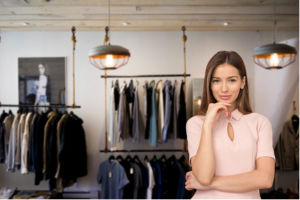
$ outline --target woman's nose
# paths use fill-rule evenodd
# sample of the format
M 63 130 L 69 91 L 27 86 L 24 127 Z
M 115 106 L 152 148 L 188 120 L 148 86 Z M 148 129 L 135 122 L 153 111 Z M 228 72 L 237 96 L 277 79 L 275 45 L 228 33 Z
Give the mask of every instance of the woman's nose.
M 228 89 L 226 83 L 222 83 L 222 86 L 221 91 L 224 93 L 228 91 Z

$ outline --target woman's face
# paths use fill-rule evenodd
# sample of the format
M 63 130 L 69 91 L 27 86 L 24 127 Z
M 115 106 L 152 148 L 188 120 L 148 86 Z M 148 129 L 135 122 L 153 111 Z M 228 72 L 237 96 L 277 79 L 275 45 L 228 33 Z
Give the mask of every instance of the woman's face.
M 235 102 L 239 94 L 240 90 L 244 88 L 245 84 L 245 78 L 244 76 L 242 80 L 241 78 L 238 69 L 229 64 L 225 63 L 218 66 L 214 71 L 211 80 L 211 88 L 214 98 L 218 101 L 216 102 L 221 102 L 232 103 L 233 106 L 236 107 Z
M 41 64 L 38 65 L 39 71 L 41 75 L 45 73 L 45 67 Z

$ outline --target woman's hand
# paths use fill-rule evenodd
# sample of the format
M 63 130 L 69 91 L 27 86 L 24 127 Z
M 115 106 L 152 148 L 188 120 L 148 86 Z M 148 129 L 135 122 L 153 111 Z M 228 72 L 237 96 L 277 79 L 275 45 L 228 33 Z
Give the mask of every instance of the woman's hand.
M 195 189 L 200 190 L 209 190 L 209 187 L 208 186 L 204 186 L 199 183 L 194 175 L 192 171 L 186 173 L 186 178 L 185 176 L 186 180 L 185 187 L 187 190 L 191 190 Z
M 225 112 L 226 116 L 231 116 L 231 113 L 226 106 L 230 106 L 232 105 L 231 103 L 219 102 L 217 103 L 211 103 L 209 104 L 204 123 L 205 124 L 211 125 L 218 119 L 222 112 Z

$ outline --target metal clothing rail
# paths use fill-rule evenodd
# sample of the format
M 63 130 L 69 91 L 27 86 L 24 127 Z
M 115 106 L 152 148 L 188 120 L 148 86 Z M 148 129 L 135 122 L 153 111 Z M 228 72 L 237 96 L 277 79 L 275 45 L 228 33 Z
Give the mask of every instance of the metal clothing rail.
M 59 104 L 43 105 L 39 105 L 23 104 L 1 104 L 1 101 L 0 103 L 0 107 L 37 107 L 46 108 L 50 107 L 65 108 L 81 108 L 81 106 L 75 106 L 71 105 Z
M 182 149 L 155 149 L 151 150 L 145 149 L 138 149 L 136 150 L 116 150 L 112 151 L 110 150 L 106 151 L 104 150 L 100 150 L 101 153 L 118 153 L 123 152 L 127 153 L 136 152 L 188 152 Z
M 181 77 L 190 76 L 190 74 L 151 74 L 147 75 L 109 75 L 103 76 L 102 74 L 101 78 L 134 78 L 151 77 Z

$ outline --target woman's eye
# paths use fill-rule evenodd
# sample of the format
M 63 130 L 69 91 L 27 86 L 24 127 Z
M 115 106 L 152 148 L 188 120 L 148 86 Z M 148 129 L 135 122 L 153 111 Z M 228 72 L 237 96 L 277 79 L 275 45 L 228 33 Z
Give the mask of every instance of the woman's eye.
M 229 82 L 236 82 L 236 80 L 234 79 L 230 79 Z
M 219 82 L 219 80 L 214 80 L 211 82 L 215 83 Z

